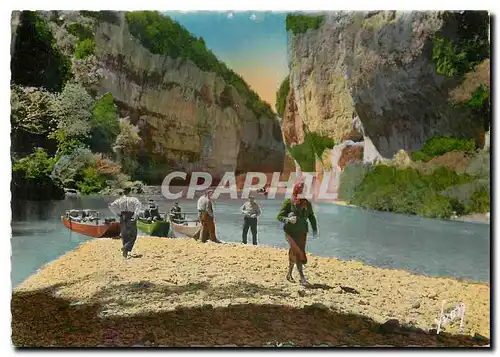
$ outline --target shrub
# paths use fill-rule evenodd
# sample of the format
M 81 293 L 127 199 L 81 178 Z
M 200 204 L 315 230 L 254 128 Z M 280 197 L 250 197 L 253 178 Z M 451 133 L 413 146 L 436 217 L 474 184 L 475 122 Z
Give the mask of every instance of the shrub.
M 75 57 L 78 59 L 84 59 L 94 54 L 95 50 L 95 41 L 92 37 L 91 39 L 88 39 L 81 41 L 78 42 L 75 48 Z
M 340 176 L 340 185 L 338 193 L 339 199 L 349 202 L 353 200 L 356 190 L 363 180 L 365 176 L 373 167 L 362 163 L 353 163 L 351 162 L 346 165 Z
M 473 153 L 476 149 L 474 139 L 464 139 L 449 137 L 445 137 L 435 136 L 426 142 L 420 151 L 416 151 L 412 153 L 412 161 L 429 161 L 432 157 L 436 157 L 452 151 L 461 151 L 467 153 Z
M 94 167 L 87 167 L 83 170 L 81 180 L 78 181 L 76 185 L 79 191 L 84 195 L 100 192 L 105 186 L 105 180 L 99 175 Z
M 52 179 L 62 183 L 66 187 L 71 182 L 76 182 L 83 169 L 87 167 L 92 167 L 96 165 L 96 159 L 90 150 L 82 148 L 78 148 L 70 155 L 62 155 L 54 166 L 51 175 Z
M 471 200 L 470 204 L 466 206 L 467 213 L 485 213 L 490 212 L 491 208 L 490 203 L 490 192 L 486 188 L 482 188 L 476 191 L 475 191 L 473 195 L 471 196 Z
M 120 126 L 118 118 L 118 111 L 111 93 L 107 93 L 98 100 L 92 111 L 92 117 L 90 121 L 91 126 L 89 146 L 94 151 L 104 153 L 111 153 L 113 144 L 115 143 L 117 137 L 120 132 Z
M 318 29 L 324 20 L 324 16 L 318 16 L 299 14 L 287 14 L 286 19 L 286 31 L 291 31 L 295 35 L 299 34 L 304 33 L 309 29 Z
M 352 202 L 361 207 L 410 214 L 418 214 L 430 217 L 448 218 L 453 212 L 452 198 L 439 194 L 447 187 L 468 182 L 473 178 L 468 175 L 459 175 L 445 167 L 438 168 L 430 175 L 424 175 L 412 168 L 401 169 L 385 165 L 379 165 L 367 173 L 362 181 L 357 187 Z
M 36 180 L 51 174 L 54 164 L 54 159 L 48 156 L 47 152 L 43 148 L 38 148 L 30 155 L 21 159 L 13 164 L 12 170 L 16 172 L 22 173 L 22 177 L 27 180 Z
M 317 158 L 321 159 L 323 152 L 327 149 L 332 149 L 335 144 L 334 140 L 328 137 L 320 135 L 316 133 L 307 131 L 304 137 L 304 143 L 287 148 L 290 154 L 298 163 L 302 171 L 307 172 L 314 172 L 316 159 Z
M 286 106 L 286 100 L 288 96 L 290 89 L 290 79 L 288 75 L 283 81 L 277 93 L 276 98 L 276 110 L 279 116 L 282 118 L 284 117 L 284 113 Z
M 71 34 L 78 38 L 80 42 L 81 41 L 89 39 L 92 39 L 94 36 L 92 29 L 89 26 L 85 26 L 80 23 L 73 23 L 67 26 L 67 31 Z

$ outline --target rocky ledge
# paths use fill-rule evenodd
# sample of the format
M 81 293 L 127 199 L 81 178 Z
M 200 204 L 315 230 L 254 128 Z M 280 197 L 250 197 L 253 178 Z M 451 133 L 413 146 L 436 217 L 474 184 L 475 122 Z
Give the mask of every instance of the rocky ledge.
M 287 258 L 286 250 L 262 246 L 244 246 L 240 244 L 204 244 L 188 239 L 165 239 L 141 237 L 136 246 L 133 259 L 123 260 L 119 254 L 120 240 L 104 239 L 88 242 L 44 267 L 14 290 L 12 300 L 12 338 L 14 346 L 35 347 L 56 346 L 89 347 L 147 346 L 152 347 L 205 347 L 382 346 L 410 347 L 481 346 L 489 344 L 490 326 L 490 286 L 447 278 L 417 276 L 404 271 L 375 268 L 358 262 L 310 256 L 306 271 L 313 286 L 307 289 L 284 280 Z M 444 298 L 451 305 L 460 301 L 465 303 L 467 308 L 463 334 L 458 334 L 458 323 L 453 323 L 437 336 L 434 328 Z

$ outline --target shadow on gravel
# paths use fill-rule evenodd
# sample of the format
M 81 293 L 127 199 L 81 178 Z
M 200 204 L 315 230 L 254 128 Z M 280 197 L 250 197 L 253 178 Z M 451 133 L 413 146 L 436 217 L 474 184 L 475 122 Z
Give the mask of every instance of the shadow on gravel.
M 375 345 L 441 347 L 466 347 L 489 344 L 489 340 L 484 338 L 442 333 L 438 335 L 406 326 L 382 325 L 364 316 L 340 313 L 320 304 L 315 304 L 301 309 L 278 305 L 261 305 L 245 304 L 214 308 L 210 305 L 193 308 L 181 308 L 171 311 L 144 315 L 99 317 L 100 303 L 76 304 L 54 296 L 54 288 L 32 292 L 13 292 L 11 308 L 12 314 L 12 342 L 17 347 L 96 347 L 129 347 L 139 344 L 153 347 L 159 345 L 175 347 L 230 345 L 261 347 L 269 343 L 277 344 L 290 341 L 297 346 L 371 346 Z M 206 289 L 206 285 L 179 287 L 180 291 Z M 136 283 L 123 289 L 145 288 Z M 159 289 L 155 285 L 145 289 Z M 95 302 L 103 297 L 96 297 Z

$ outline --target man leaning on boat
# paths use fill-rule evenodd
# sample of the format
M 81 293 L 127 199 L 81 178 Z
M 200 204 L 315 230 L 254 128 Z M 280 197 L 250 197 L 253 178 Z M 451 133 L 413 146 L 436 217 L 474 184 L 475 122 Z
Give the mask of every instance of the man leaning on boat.
M 137 221 L 139 213 L 141 209 L 141 203 L 136 197 L 129 197 L 131 191 L 131 187 L 126 187 L 123 191 L 123 195 L 118 199 L 109 205 L 109 209 L 120 218 L 120 226 L 121 236 L 123 244 L 122 251 L 124 258 L 131 258 L 130 254 L 137 238 Z

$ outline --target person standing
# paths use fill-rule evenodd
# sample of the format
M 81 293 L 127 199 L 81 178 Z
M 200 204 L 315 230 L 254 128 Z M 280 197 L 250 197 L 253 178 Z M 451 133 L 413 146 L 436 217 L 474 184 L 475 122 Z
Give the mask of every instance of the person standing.
M 282 207 L 277 216 L 278 221 L 284 223 L 283 229 L 287 240 L 290 246 L 289 253 L 289 267 L 286 279 L 291 282 L 295 282 L 292 276 L 294 265 L 297 265 L 300 277 L 300 284 L 304 286 L 310 285 L 305 276 L 303 270 L 303 265 L 307 263 L 307 257 L 305 251 L 308 228 L 308 221 L 310 222 L 313 232 L 313 238 L 317 237 L 317 222 L 311 204 L 307 199 L 297 197 L 303 192 L 304 186 L 303 182 L 294 185 L 292 198 L 284 201 Z
M 247 240 L 248 230 L 251 229 L 253 245 L 257 245 L 257 220 L 261 213 L 261 209 L 259 205 L 255 201 L 254 196 L 249 196 L 249 200 L 243 204 L 243 205 L 240 209 L 243 215 L 244 215 L 244 219 L 242 237 L 243 244 L 247 244 Z
M 197 207 L 201 224 L 201 229 L 199 235 L 202 243 L 206 242 L 209 235 L 212 242 L 220 243 L 216 236 L 215 222 L 214 218 L 213 205 L 211 199 L 213 194 L 213 190 L 207 190 L 204 195 L 200 197 L 197 203 Z
M 130 258 L 130 254 L 137 238 L 137 221 L 139 213 L 141 209 L 141 203 L 136 197 L 129 197 L 131 191 L 131 187 L 126 187 L 123 191 L 123 195 L 109 205 L 109 209 L 117 216 L 120 218 L 120 226 L 122 242 L 123 243 L 122 252 L 124 258 Z

